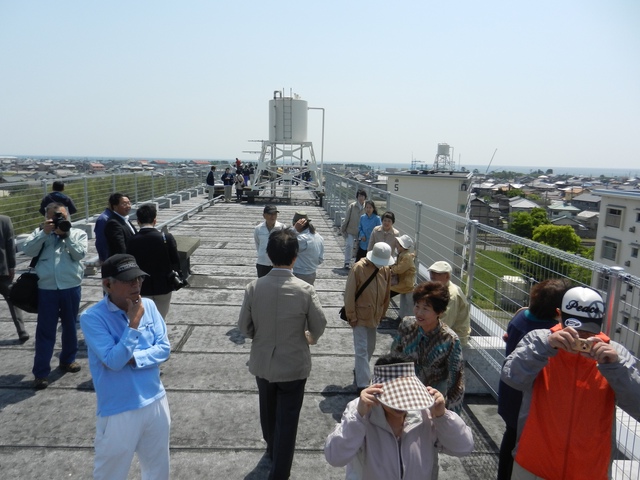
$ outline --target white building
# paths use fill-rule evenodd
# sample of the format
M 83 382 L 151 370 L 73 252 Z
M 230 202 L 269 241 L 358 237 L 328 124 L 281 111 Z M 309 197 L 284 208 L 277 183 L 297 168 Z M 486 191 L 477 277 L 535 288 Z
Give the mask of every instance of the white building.
M 595 261 L 608 265 L 623 267 L 627 273 L 640 277 L 640 192 L 598 189 L 591 192 L 601 197 L 599 220 L 594 257 Z
M 411 173 L 407 172 L 387 173 L 387 191 L 414 201 L 420 201 L 423 205 L 435 208 L 461 217 L 466 220 L 469 206 L 469 196 L 472 172 L 438 171 L 425 171 L 421 173 Z M 463 260 L 464 232 L 464 222 L 456 222 L 454 218 L 432 217 L 423 211 L 421 225 L 423 232 L 433 229 L 427 236 L 438 239 L 426 245 L 418 245 L 425 257 L 431 261 L 446 260 L 453 266 L 453 277 L 461 278 Z M 397 211 L 396 216 L 396 228 L 402 232 L 412 235 L 412 230 L 415 226 L 415 218 L 408 219 L 409 225 L 401 225 L 402 219 Z M 421 269 L 429 267 L 420 265 Z
M 622 267 L 626 273 L 640 278 L 640 191 L 609 190 L 599 189 L 591 192 L 601 196 L 600 212 L 594 257 L 595 261 L 608 265 Z M 631 283 L 626 283 L 622 285 L 617 311 L 615 311 L 617 329 L 612 333 L 614 339 L 622 344 L 637 355 L 640 350 L 640 339 L 637 334 L 640 330 L 640 300 L 638 296 L 638 289 L 633 287 Z M 609 276 L 600 274 L 593 279 L 593 285 L 604 290 L 608 287 Z

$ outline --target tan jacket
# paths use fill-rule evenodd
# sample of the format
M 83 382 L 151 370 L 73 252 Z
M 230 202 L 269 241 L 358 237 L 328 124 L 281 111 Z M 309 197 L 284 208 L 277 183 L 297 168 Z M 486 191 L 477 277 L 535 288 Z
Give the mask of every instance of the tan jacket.
M 467 346 L 471 332 L 470 325 L 470 307 L 466 297 L 459 286 L 449 281 L 448 287 L 450 298 L 446 311 L 441 315 L 440 320 L 447 324 L 458 336 L 462 346 Z
M 315 341 L 323 334 L 326 324 L 326 319 L 314 287 L 294 276 L 291 271 L 275 269 L 266 275 L 252 282 L 247 286 L 237 325 L 244 336 L 252 339 L 249 366 L 249 373 L 272 382 L 285 382 L 308 378 L 311 368 L 311 357 L 305 332 L 307 328 Z
M 376 328 L 385 314 L 390 302 L 390 267 L 380 267 L 376 276 L 361 294 L 356 302 L 355 297 L 356 293 L 373 273 L 376 266 L 364 257 L 354 265 L 349 274 L 346 285 L 345 296 L 345 308 L 348 320 L 351 326 L 363 326 L 371 328 Z
M 415 254 L 408 251 L 403 251 L 398 257 L 395 264 L 390 267 L 391 273 L 398 275 L 398 284 L 391 287 L 392 291 L 403 294 L 412 292 L 414 288 L 416 277 L 416 269 L 414 260 Z
M 364 205 L 361 207 L 359 203 L 356 201 L 349 205 L 346 212 L 345 217 L 341 225 L 341 231 L 345 238 L 348 233 L 357 237 L 358 233 L 360 217 L 364 212 Z
M 385 242 L 391 247 L 392 251 L 392 255 L 395 255 L 397 251 L 397 238 L 399 235 L 399 231 L 392 227 L 389 232 L 384 232 L 382 224 L 373 229 L 372 233 L 370 237 L 367 251 L 372 251 L 374 244 L 380 242 Z

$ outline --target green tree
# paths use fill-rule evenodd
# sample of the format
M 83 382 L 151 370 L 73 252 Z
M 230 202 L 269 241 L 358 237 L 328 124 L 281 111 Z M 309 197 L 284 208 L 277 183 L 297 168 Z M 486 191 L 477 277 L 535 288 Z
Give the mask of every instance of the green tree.
M 546 211 L 542 208 L 534 208 L 529 212 L 517 212 L 513 214 L 508 230 L 509 232 L 522 237 L 532 239 L 534 230 L 541 225 L 546 225 L 550 223 L 547 217 Z
M 534 229 L 532 239 L 537 242 L 542 243 L 567 252 L 574 253 L 578 253 L 581 248 L 581 240 L 574 230 L 571 226 L 560 226 L 547 224 L 543 224 Z
M 525 192 L 521 189 L 515 188 L 511 188 L 506 191 L 506 194 L 508 198 L 512 198 L 518 196 L 525 197 Z

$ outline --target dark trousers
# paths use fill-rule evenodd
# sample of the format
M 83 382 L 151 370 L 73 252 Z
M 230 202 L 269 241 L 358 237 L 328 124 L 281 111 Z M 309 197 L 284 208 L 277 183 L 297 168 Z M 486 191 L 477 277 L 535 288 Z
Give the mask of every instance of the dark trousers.
M 75 361 L 78 348 L 76 324 L 81 296 L 81 286 L 58 290 L 38 290 L 38 312 L 35 343 L 35 353 L 34 364 L 32 372 L 36 378 L 47 378 L 50 372 L 50 364 L 53 354 L 56 338 L 57 326 L 59 318 L 62 328 L 61 343 L 62 347 L 59 359 L 60 363 L 69 364 Z
M 356 262 L 365 257 L 366 257 L 368 251 L 358 247 L 356 254 Z
M 510 480 L 511 478 L 514 459 L 512 453 L 512 452 L 516 445 L 517 437 L 517 428 L 506 426 L 500 448 L 499 457 L 498 473 L 497 480 Z
M 262 265 L 260 264 L 256 264 L 256 266 L 258 278 L 262 277 L 266 275 L 272 270 L 273 266 Z
M 9 298 L 10 287 L 12 283 L 9 279 L 9 276 L 4 276 L 0 275 L 0 295 L 2 295 L 6 301 L 9 309 L 9 311 L 19 336 L 27 335 L 25 328 L 21 311 L 15 307 L 14 307 Z
M 270 382 L 265 379 L 256 377 L 259 395 L 260 419 L 263 437 L 267 444 L 267 452 L 272 461 L 269 480 L 285 480 L 289 478 L 295 448 L 299 416 L 303 401 L 306 379 L 284 382 Z

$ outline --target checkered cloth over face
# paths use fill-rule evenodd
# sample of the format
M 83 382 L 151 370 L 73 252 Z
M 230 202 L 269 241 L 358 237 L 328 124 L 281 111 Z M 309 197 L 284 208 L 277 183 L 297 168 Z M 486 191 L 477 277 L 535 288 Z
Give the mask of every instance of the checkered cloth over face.
M 415 374 L 415 367 L 413 363 L 400 363 L 398 364 L 374 366 L 374 371 L 372 383 L 382 383 L 383 393 L 377 396 L 378 400 L 384 405 L 397 410 L 409 411 L 414 410 L 423 410 L 431 407 L 434 402 L 433 398 L 428 392 L 425 387 L 420 381 Z

